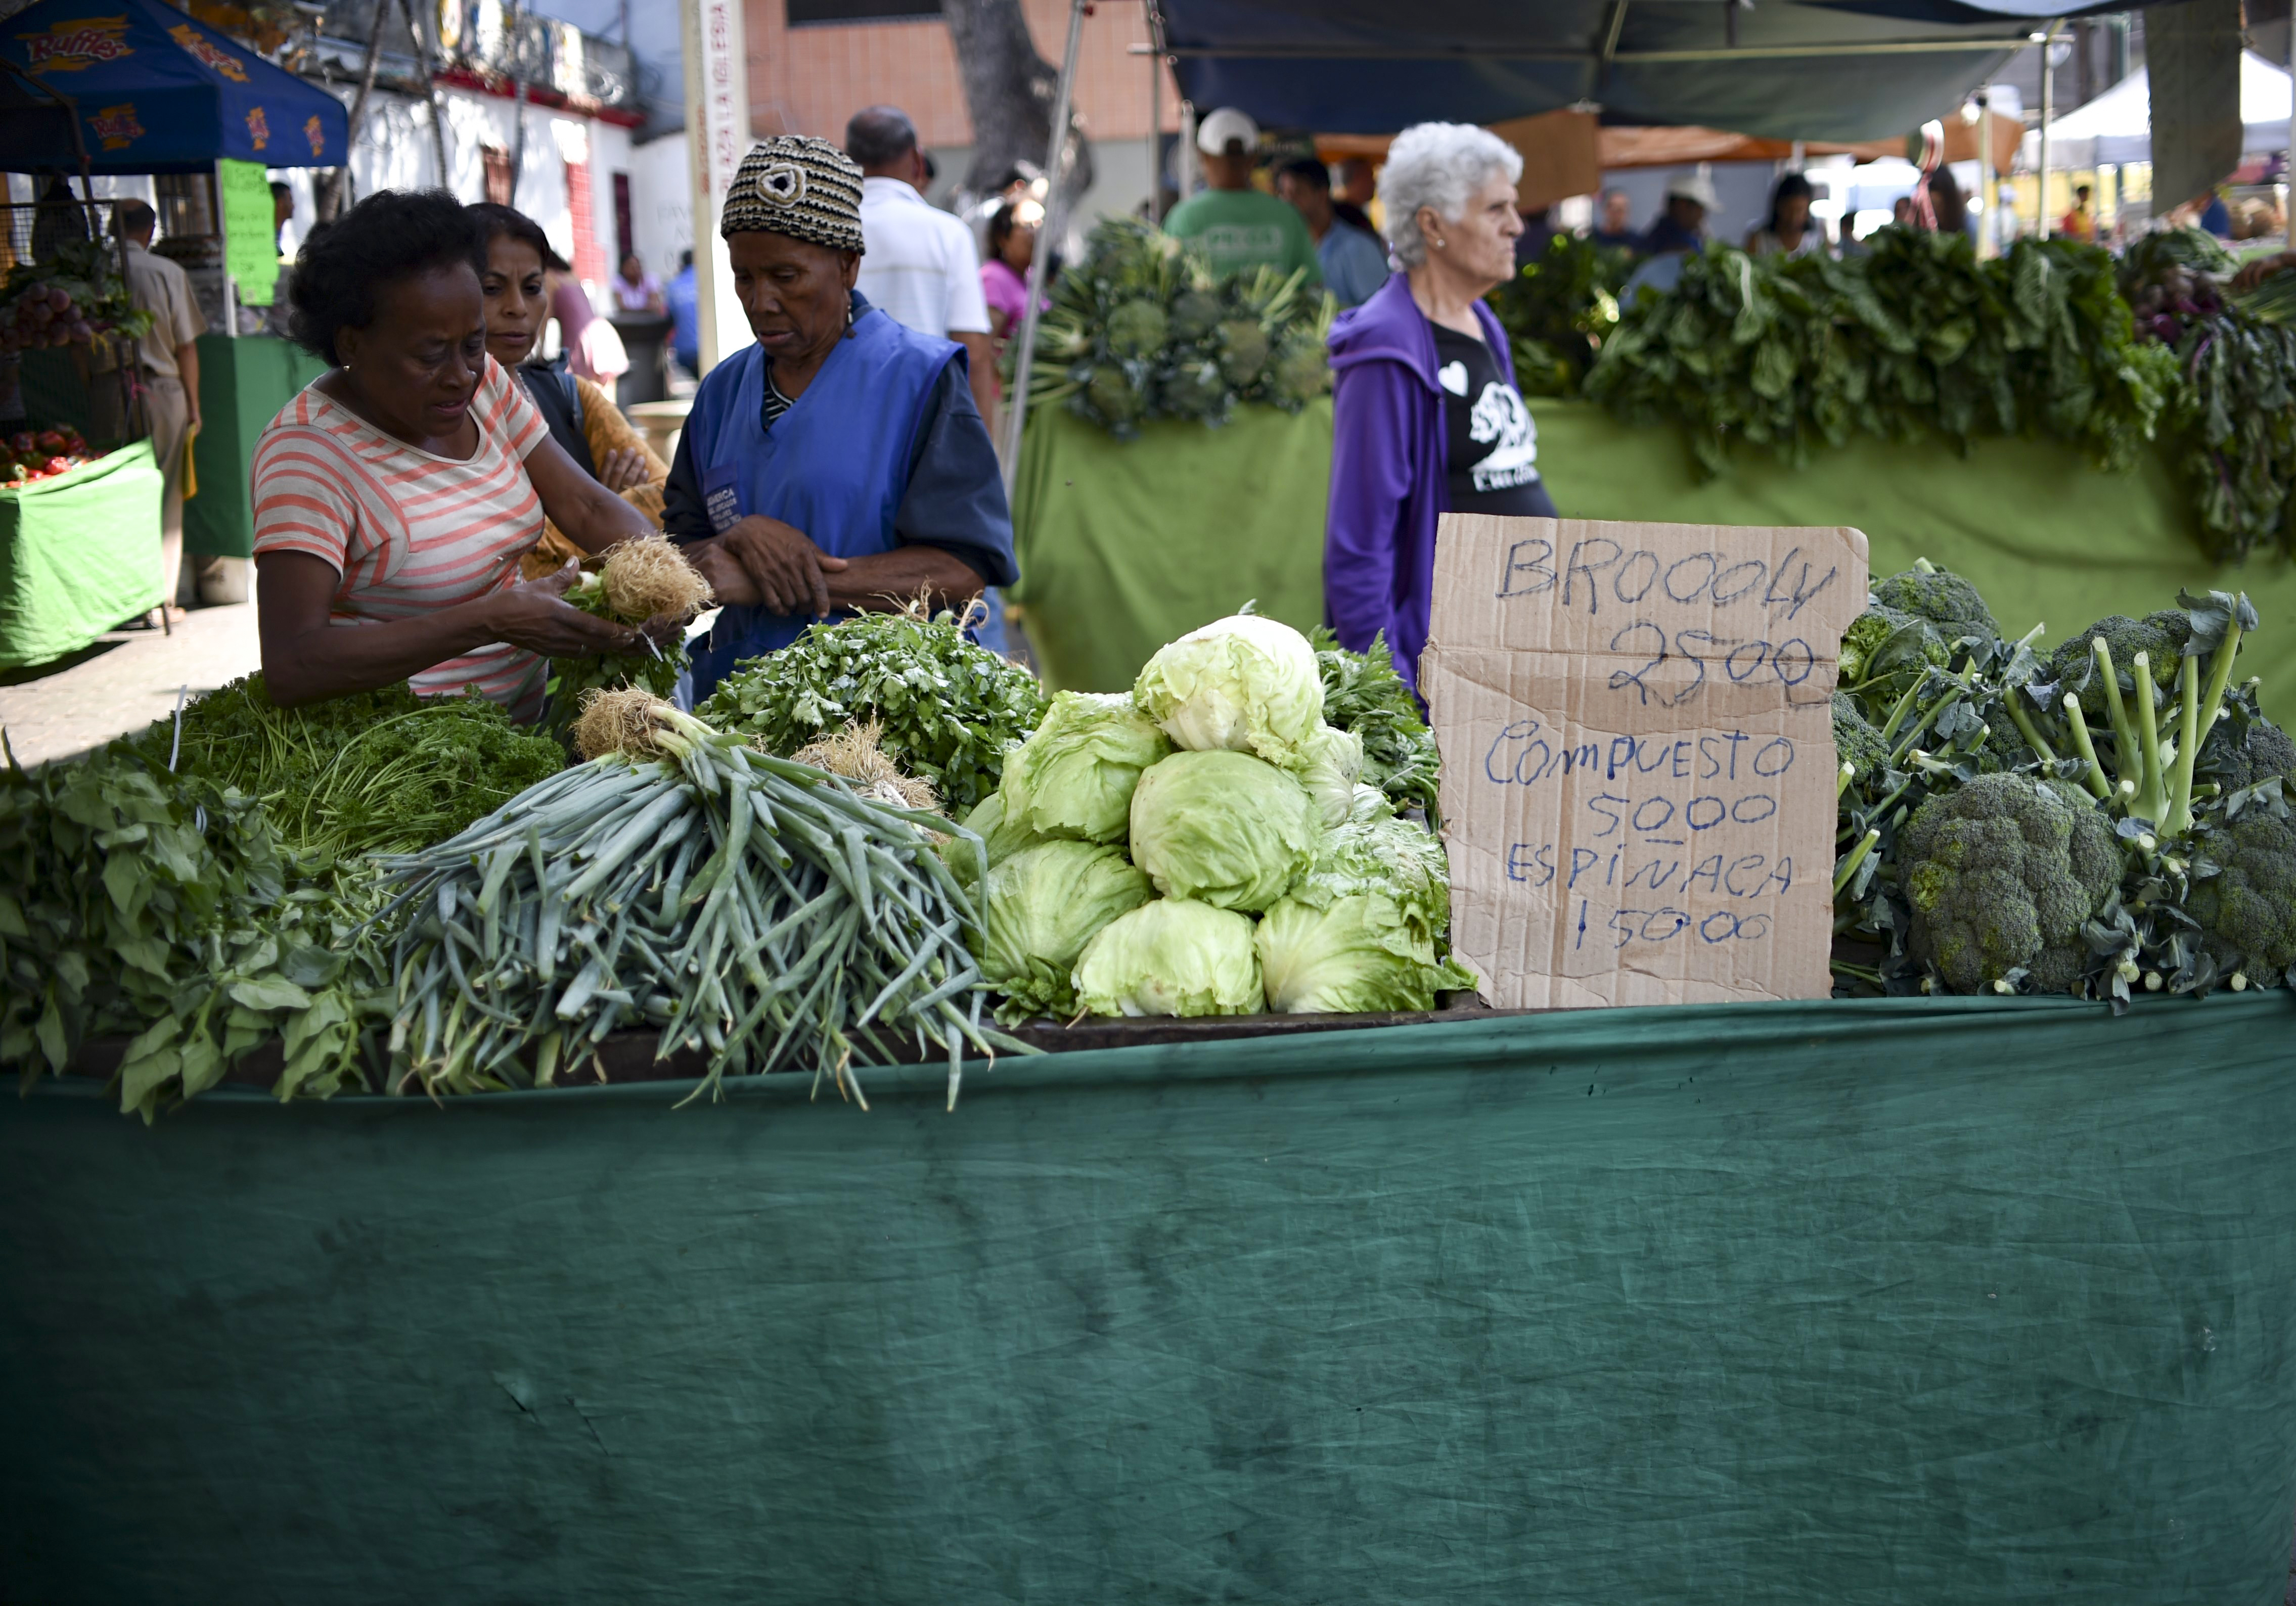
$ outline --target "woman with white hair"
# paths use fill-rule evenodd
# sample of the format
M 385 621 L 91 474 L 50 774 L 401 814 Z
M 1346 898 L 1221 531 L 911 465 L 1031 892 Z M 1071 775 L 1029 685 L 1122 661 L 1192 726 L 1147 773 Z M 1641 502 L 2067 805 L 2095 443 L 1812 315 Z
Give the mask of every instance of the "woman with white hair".
M 1505 336 L 1481 297 L 1513 274 L 1513 245 L 1523 226 L 1515 206 L 1521 158 L 1495 135 L 1473 126 L 1432 123 L 1409 127 L 1395 139 L 1378 183 L 1389 244 L 1403 269 L 1363 304 L 1336 319 L 1329 340 L 1334 379 L 1335 437 L 1325 557 L 1326 614 L 1343 645 L 1365 651 L 1382 632 L 1398 673 L 1415 687 L 1417 660 L 1427 635 L 1438 520 L 1444 512 L 1556 517 L 1538 471 L 1535 426 L 1516 387 Z

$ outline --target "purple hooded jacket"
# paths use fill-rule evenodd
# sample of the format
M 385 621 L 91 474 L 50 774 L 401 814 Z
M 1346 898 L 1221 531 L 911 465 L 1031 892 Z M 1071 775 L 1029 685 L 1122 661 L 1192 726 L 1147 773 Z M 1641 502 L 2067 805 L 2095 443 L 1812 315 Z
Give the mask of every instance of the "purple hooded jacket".
M 1375 634 L 1384 629 L 1398 673 L 1415 689 L 1417 661 L 1429 633 L 1432 568 L 1439 516 L 1448 508 L 1444 401 L 1431 325 L 1412 299 L 1407 274 L 1398 273 L 1360 307 L 1338 315 L 1328 340 L 1334 378 L 1334 437 L 1324 568 L 1327 617 L 1344 647 L 1367 651 Z M 1474 308 L 1486 341 L 1510 385 L 1515 381 L 1506 337 L 1489 308 L 1479 300 Z

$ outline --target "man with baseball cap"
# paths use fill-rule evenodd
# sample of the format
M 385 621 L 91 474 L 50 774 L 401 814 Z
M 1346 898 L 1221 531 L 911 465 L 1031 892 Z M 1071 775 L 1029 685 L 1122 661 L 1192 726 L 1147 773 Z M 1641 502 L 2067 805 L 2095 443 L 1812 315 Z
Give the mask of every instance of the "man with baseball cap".
M 1646 284 L 1662 293 L 1671 291 L 1678 283 L 1685 257 L 1705 247 L 1704 222 L 1720 205 L 1711 182 L 1702 167 L 1671 179 L 1666 190 L 1666 208 L 1644 236 L 1642 248 L 1648 254 L 1621 291 L 1621 300 L 1629 299 Z
M 1167 233 L 1201 248 L 1215 272 L 1224 277 L 1268 264 L 1286 272 L 1304 266 L 1311 282 L 1320 282 L 1315 244 L 1298 211 L 1283 201 L 1254 188 L 1251 180 L 1259 131 L 1252 119 L 1239 110 L 1223 107 L 1206 115 L 1198 125 L 1197 142 L 1210 187 L 1175 206 L 1166 221 Z

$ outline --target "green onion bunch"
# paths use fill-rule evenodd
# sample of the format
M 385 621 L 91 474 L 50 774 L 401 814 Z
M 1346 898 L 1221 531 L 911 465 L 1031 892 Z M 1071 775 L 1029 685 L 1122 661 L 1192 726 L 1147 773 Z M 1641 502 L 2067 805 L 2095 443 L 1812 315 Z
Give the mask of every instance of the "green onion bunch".
M 619 1027 L 658 1028 L 658 1056 L 707 1052 L 706 1087 L 714 1091 L 726 1074 L 764 1074 L 808 1059 L 865 1106 L 851 1066 L 945 1053 L 953 1108 L 964 1049 L 1029 1051 L 981 1021 L 987 994 L 966 940 L 977 922 L 972 901 L 935 851 L 936 832 L 957 835 L 957 849 L 979 855 L 979 840 L 939 818 L 865 800 L 828 773 L 765 754 L 640 692 L 594 696 L 575 733 L 594 759 L 531 789 L 449 843 L 384 862 L 396 897 L 386 914 L 398 982 L 390 1036 L 398 1086 L 442 1092 L 547 1085 Z

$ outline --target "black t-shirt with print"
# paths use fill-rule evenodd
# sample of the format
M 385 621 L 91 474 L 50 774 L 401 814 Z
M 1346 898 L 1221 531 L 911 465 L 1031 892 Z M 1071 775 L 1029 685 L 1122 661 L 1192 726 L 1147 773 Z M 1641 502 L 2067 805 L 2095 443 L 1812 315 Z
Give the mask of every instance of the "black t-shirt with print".
M 1449 504 L 1452 511 L 1509 516 L 1558 516 L 1538 471 L 1536 426 L 1517 389 L 1506 381 L 1495 356 L 1482 340 L 1436 324 L 1432 326 L 1445 406 Z

